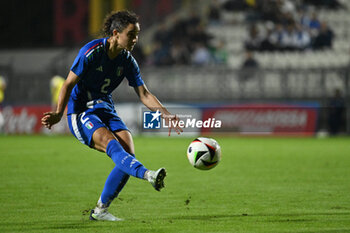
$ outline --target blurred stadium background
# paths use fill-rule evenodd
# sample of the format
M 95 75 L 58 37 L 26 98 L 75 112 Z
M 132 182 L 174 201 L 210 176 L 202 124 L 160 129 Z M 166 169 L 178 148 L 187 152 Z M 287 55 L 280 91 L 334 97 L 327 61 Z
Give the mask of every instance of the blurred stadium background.
M 261 104 L 279 106 L 286 104 L 308 105 L 317 106 L 316 117 L 312 118 L 312 135 L 319 133 L 350 134 L 349 96 L 350 52 L 350 1 L 334 0 L 197 0 L 60 0 L 14 0 L 2 2 L 1 8 L 0 69 L 4 98 L 1 104 L 3 116 L 2 133 L 31 133 L 42 132 L 40 125 L 40 117 L 43 111 L 51 108 L 50 81 L 56 74 L 65 77 L 80 47 L 90 40 L 101 36 L 100 31 L 104 16 L 112 10 L 130 9 L 140 15 L 141 30 L 139 43 L 133 54 L 141 67 L 143 77 L 150 89 L 164 104 L 177 103 L 203 106 L 214 103 L 222 105 L 243 104 Z M 138 101 L 132 89 L 124 82 L 117 90 L 114 97 L 125 113 L 131 118 L 133 108 L 139 108 Z

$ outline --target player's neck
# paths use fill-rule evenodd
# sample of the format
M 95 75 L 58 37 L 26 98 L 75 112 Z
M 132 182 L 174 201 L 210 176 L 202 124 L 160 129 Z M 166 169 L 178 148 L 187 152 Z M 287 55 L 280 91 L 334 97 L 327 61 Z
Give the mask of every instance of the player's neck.
M 110 59 L 112 59 L 116 58 L 123 49 L 123 48 L 118 47 L 117 42 L 114 40 L 108 40 L 108 47 L 107 45 L 108 49 L 107 54 Z

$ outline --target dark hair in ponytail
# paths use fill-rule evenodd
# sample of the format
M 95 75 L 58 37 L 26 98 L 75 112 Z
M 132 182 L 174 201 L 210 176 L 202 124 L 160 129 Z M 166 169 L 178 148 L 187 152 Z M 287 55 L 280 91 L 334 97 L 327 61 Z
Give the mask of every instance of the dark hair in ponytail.
M 113 35 L 113 31 L 114 29 L 118 31 L 118 32 L 122 32 L 129 24 L 134 24 L 138 23 L 138 17 L 135 13 L 130 11 L 124 10 L 125 11 L 112 12 L 108 15 L 106 16 L 103 27 L 103 31 L 105 35 L 105 36 L 109 36 Z

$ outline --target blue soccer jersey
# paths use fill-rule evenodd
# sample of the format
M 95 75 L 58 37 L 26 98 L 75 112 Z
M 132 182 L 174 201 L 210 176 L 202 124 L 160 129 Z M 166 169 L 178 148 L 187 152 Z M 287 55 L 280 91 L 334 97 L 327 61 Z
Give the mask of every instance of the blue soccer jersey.
M 110 59 L 107 54 L 107 38 L 103 38 L 94 40 L 82 47 L 71 68 L 71 71 L 75 73 L 80 79 L 73 89 L 70 98 L 68 105 L 68 114 L 76 113 L 80 113 L 87 109 L 87 103 L 93 100 L 103 100 L 113 106 L 113 103 L 111 93 L 122 81 L 126 77 L 130 86 L 135 87 L 143 85 L 144 83 L 142 79 L 138 65 L 136 61 L 128 51 L 124 50 L 114 59 Z

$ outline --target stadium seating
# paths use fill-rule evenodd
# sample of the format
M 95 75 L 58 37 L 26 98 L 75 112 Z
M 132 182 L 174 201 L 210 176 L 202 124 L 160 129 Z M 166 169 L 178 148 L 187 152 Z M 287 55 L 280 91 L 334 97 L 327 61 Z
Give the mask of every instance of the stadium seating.
M 255 52 L 255 58 L 259 63 L 261 68 L 316 68 L 320 67 L 325 68 L 334 68 L 345 67 L 350 64 L 350 1 L 344 1 L 345 9 L 334 10 L 324 9 L 318 9 L 317 13 L 321 21 L 326 21 L 335 33 L 332 49 L 316 51 L 288 52 Z M 243 62 L 244 58 L 244 41 L 248 36 L 248 23 L 245 22 L 243 12 L 224 12 L 222 15 L 222 24 L 216 25 L 210 25 L 207 31 L 220 39 L 226 42 L 226 48 L 229 52 L 228 65 L 233 68 L 239 68 Z M 257 27 L 262 26 L 260 22 Z

